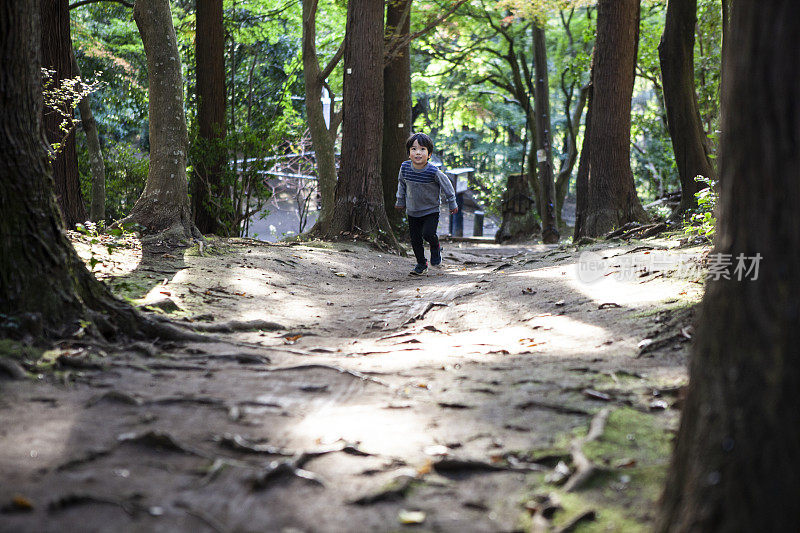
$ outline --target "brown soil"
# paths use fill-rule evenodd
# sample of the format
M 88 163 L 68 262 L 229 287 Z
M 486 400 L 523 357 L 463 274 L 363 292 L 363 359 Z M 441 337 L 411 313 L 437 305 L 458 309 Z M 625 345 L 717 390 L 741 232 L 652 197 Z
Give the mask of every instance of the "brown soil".
M 282 328 L 216 334 L 216 342 L 149 346 L 142 343 L 99 353 L 68 342 L 43 356 L 38 379 L 0 382 L 0 531 L 280 531 L 289 532 L 396 531 L 411 527 L 426 531 L 524 531 L 541 521 L 543 495 L 562 501 L 553 523 L 563 525 L 588 510 L 598 511 L 593 521 L 581 521 L 582 530 L 637 530 L 649 527 L 669 450 L 651 443 L 668 441 L 676 425 L 693 307 L 702 293 L 702 284 L 651 268 L 653 254 L 699 262 L 702 249 L 675 249 L 677 243 L 664 240 L 587 247 L 445 243 L 444 266 L 419 279 L 407 276 L 412 260 L 382 253 L 359 243 L 270 244 L 248 240 L 215 241 L 204 253 L 153 249 L 144 255 L 132 239 L 109 255 L 103 244 L 75 237 L 82 255 L 102 260 L 95 270 L 116 292 L 141 303 L 175 305 L 171 312 L 156 311 L 186 325 L 259 320 L 279 323 Z M 588 457 L 598 463 L 598 473 L 585 487 L 568 495 L 562 487 L 573 465 L 568 446 L 602 408 L 611 408 L 609 425 Z M 575 264 L 587 249 L 608 258 L 608 275 L 591 284 L 576 279 Z M 614 281 L 614 271 L 629 269 L 636 274 L 628 281 Z

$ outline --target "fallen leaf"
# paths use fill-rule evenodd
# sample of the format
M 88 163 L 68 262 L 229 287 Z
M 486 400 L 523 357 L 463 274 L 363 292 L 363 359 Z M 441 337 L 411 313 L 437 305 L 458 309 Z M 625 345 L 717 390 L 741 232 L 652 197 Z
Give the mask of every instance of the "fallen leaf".
M 417 469 L 417 476 L 420 477 L 428 474 L 432 471 L 433 467 L 433 461 L 429 459 L 424 463 L 424 464 Z
M 33 505 L 31 501 L 27 498 L 23 496 L 17 495 L 12 498 L 12 505 L 15 510 L 25 511 L 29 511 L 33 510 Z

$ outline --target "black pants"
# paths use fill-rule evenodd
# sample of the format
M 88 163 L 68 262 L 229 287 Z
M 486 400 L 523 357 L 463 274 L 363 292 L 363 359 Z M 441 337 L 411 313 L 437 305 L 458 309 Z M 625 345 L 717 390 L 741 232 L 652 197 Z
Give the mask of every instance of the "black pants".
M 437 232 L 439 217 L 439 213 L 438 212 L 420 217 L 408 216 L 411 244 L 418 264 L 423 265 L 427 264 L 424 247 L 423 239 L 429 243 L 431 248 L 431 258 L 433 262 L 439 262 L 439 242 Z

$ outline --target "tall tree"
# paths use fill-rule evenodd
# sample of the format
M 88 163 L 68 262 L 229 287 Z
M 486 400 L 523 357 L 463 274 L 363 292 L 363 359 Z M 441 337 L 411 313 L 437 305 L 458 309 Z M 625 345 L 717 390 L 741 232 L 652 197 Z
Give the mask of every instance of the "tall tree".
M 667 117 L 667 121 L 681 184 L 681 203 L 676 213 L 682 213 L 696 205 L 695 194 L 701 186 L 694 180 L 697 175 L 713 179 L 714 173 L 708 154 L 708 140 L 703 128 L 698 106 L 694 82 L 694 37 L 697 18 L 697 0 L 668 0 L 664 31 L 658 48 L 663 82 L 663 91 Z
M 221 144 L 226 135 L 226 108 L 223 9 L 223 0 L 196 0 L 196 88 L 198 105 L 197 116 L 200 142 L 205 149 L 205 156 L 200 158 L 192 180 L 192 206 L 194 214 L 194 221 L 200 233 L 219 233 L 222 228 L 219 209 L 214 209 L 210 195 L 218 195 L 227 163 L 227 155 Z
M 341 165 L 335 195 L 334 212 L 325 233 L 330 238 L 339 238 L 344 233 L 355 233 L 377 239 L 395 249 L 400 248 L 386 216 L 380 177 L 381 157 L 381 145 L 380 140 L 383 130 L 383 100 L 384 16 L 383 3 L 370 0 L 349 0 L 348 5 L 344 53 L 343 132 Z
M 407 157 L 405 143 L 411 132 L 411 78 L 410 47 L 407 39 L 410 31 L 410 13 L 412 0 L 388 0 L 386 10 L 386 41 L 390 48 L 390 53 L 383 71 L 384 81 L 383 133 L 381 173 L 385 206 L 394 206 L 397 187 L 397 178 L 400 165 Z M 402 212 L 388 208 L 387 215 L 394 226 L 402 220 Z M 398 41 L 404 42 L 395 50 L 391 50 L 391 44 Z
M 90 334 L 112 337 L 116 335 L 177 337 L 175 328 L 152 323 L 138 315 L 129 305 L 114 298 L 105 286 L 92 276 L 66 238 L 55 198 L 41 123 L 42 106 L 40 20 L 36 2 L 4 2 L 0 7 L 0 95 L 0 173 L 0 213 L 0 290 L 0 337 L 36 339 L 70 336 L 82 326 Z
M 335 142 L 342 115 L 333 111 L 335 98 L 326 81 L 341 60 L 344 52 L 344 41 L 323 69 L 320 64 L 316 44 L 316 19 L 319 0 L 303 0 L 302 41 L 302 55 L 305 86 L 305 98 L 307 118 L 314 150 L 321 201 L 321 209 L 317 223 L 310 233 L 323 233 L 329 225 L 334 209 L 336 181 Z M 323 87 L 327 88 L 330 101 L 329 123 L 326 122 L 321 98 Z
M 148 66 L 148 109 L 150 124 L 150 165 L 144 191 L 134 206 L 131 213 L 121 223 L 138 223 L 146 228 L 145 233 L 158 236 L 159 240 L 175 243 L 202 236 L 193 223 L 189 201 L 186 168 L 188 136 L 183 105 L 183 81 L 178 49 L 168 0 L 136 0 L 134 7 L 134 18 L 142 38 Z
M 77 223 L 87 221 L 87 213 L 81 196 L 78 170 L 74 128 L 70 126 L 69 132 L 66 136 L 61 127 L 63 116 L 73 116 L 73 110 L 68 104 L 60 105 L 60 110 L 44 109 L 44 128 L 46 137 L 50 143 L 60 143 L 60 149 L 53 163 L 53 174 L 57 199 L 66 225 L 71 228 Z M 72 58 L 72 45 L 70 33 L 69 8 L 68 0 L 41 0 L 39 4 L 42 28 L 41 37 L 42 63 L 45 68 L 54 71 L 52 79 L 54 86 L 60 86 L 61 82 L 74 76 Z
M 598 236 L 631 221 L 643 222 L 647 220 L 647 216 L 637 197 L 630 162 L 631 102 L 633 90 L 638 43 L 638 29 L 640 10 L 639 0 L 599 0 L 597 11 L 597 34 L 593 67 L 592 126 L 586 133 L 591 147 L 587 197 L 582 229 L 583 235 Z
M 533 26 L 532 30 L 533 34 L 535 90 L 535 116 L 536 120 L 535 137 L 537 174 L 540 184 L 540 214 L 542 221 L 542 239 L 544 243 L 557 243 L 559 239 L 559 231 L 557 226 L 555 184 L 552 157 L 552 139 L 550 113 L 549 75 L 548 71 L 547 58 L 546 38 L 543 24 L 537 21 Z M 530 161 L 530 166 L 535 163 Z
M 800 5 L 794 0 L 757 1 L 736 0 L 726 60 L 728 69 L 722 98 L 724 111 L 720 155 L 721 188 L 718 230 L 715 247 L 708 260 L 723 266 L 732 261 L 729 280 L 721 276 L 710 279 L 701 307 L 690 364 L 690 381 L 658 525 L 657 531 L 795 531 L 800 529 L 800 515 L 795 504 L 800 496 L 800 478 L 795 474 L 800 463 L 800 395 L 800 360 L 796 357 L 800 338 L 800 311 L 796 295 L 800 280 L 800 111 L 800 51 L 796 45 L 800 27 Z M 759 253 L 762 258 L 757 274 L 752 271 L 740 280 L 736 268 L 740 257 L 752 268 Z
M 106 220 L 105 203 L 106 196 L 105 189 L 105 165 L 96 121 L 92 112 L 89 94 L 79 101 L 78 107 L 80 112 L 82 126 L 86 139 L 86 143 L 92 178 L 90 210 L 90 220 L 94 222 Z M 77 76 L 82 75 L 73 50 L 71 57 L 73 71 Z

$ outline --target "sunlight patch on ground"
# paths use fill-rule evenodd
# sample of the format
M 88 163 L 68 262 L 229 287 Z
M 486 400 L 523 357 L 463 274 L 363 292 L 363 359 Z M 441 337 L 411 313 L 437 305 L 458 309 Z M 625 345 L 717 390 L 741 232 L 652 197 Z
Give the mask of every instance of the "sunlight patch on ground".
M 396 410 L 384 409 L 365 404 L 361 405 L 338 406 L 332 405 L 310 413 L 290 429 L 291 437 L 319 444 L 333 443 L 339 439 L 349 442 L 359 442 L 362 449 L 370 453 L 389 455 L 421 454 L 424 447 L 435 444 L 433 436 L 426 430 L 425 423 L 410 409 Z
M 618 280 L 611 276 L 602 276 L 598 279 L 587 282 L 581 279 L 578 272 L 578 263 L 566 263 L 555 267 L 548 267 L 530 271 L 514 273 L 508 276 L 530 278 L 556 281 L 567 284 L 570 288 L 580 293 L 598 304 L 613 303 L 628 307 L 637 307 L 658 302 L 677 297 L 675 280 L 668 283 L 660 283 L 656 281 L 649 281 L 646 290 L 643 289 L 640 278 L 636 277 L 631 280 Z

